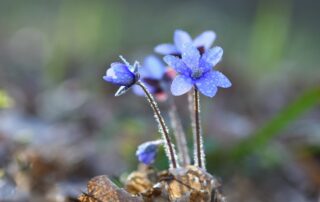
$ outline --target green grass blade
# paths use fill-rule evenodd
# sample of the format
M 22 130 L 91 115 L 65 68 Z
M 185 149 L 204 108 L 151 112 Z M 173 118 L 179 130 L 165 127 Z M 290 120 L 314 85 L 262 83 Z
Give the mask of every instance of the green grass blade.
M 239 159 L 247 155 L 268 143 L 268 141 L 278 135 L 280 131 L 287 127 L 289 124 L 301 116 L 310 109 L 320 103 L 320 88 L 318 87 L 308 91 L 304 93 L 292 103 L 286 107 L 277 115 L 263 127 L 253 134 L 248 138 L 244 140 L 231 150 L 229 154 L 234 160 Z

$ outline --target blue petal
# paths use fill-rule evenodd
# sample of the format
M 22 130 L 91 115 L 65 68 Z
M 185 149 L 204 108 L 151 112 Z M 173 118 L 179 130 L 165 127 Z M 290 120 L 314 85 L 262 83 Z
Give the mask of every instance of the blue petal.
M 216 36 L 215 32 L 211 31 L 206 31 L 196 37 L 193 41 L 193 45 L 196 47 L 204 47 L 205 49 L 209 49 L 216 38 Z
M 182 51 L 182 59 L 185 64 L 190 68 L 192 69 L 194 68 L 198 68 L 200 56 L 200 54 L 197 48 L 190 43 L 186 43 L 188 44 L 184 44 Z
M 106 71 L 106 75 L 103 78 L 105 81 L 110 82 L 117 85 L 124 86 L 129 86 L 133 84 L 135 80 L 135 76 L 128 68 L 125 64 L 120 63 L 116 62 L 118 63 L 112 63 L 110 68 Z
M 179 96 L 186 93 L 187 92 L 193 87 L 193 83 L 192 80 L 188 77 L 183 75 L 180 75 L 176 76 L 171 85 L 171 91 L 173 95 L 178 96 Z
M 138 148 L 136 152 L 136 156 L 138 157 L 139 162 L 143 163 L 148 165 L 154 162 L 158 149 L 158 148 L 162 143 L 162 141 L 160 140 L 155 140 L 157 141 L 152 141 L 146 142 L 138 146 Z
M 181 74 L 187 75 L 191 72 L 190 70 L 184 63 L 180 58 L 170 55 L 168 55 L 163 58 L 163 59 L 168 65 L 174 69 L 175 69 L 175 71 Z
M 139 96 L 144 96 L 144 92 L 141 88 L 140 86 L 136 85 L 135 84 L 132 88 L 132 89 L 134 93 L 135 94 Z
M 107 82 L 108 82 L 112 83 L 113 81 L 113 79 L 112 78 L 105 75 L 105 76 L 102 77 L 104 81 L 105 80 Z
M 186 32 L 182 30 L 176 30 L 174 33 L 174 44 L 177 49 L 181 52 L 184 44 L 188 43 L 192 43 L 192 40 L 189 34 Z
M 215 47 L 213 48 L 208 50 L 203 54 L 202 59 L 206 62 L 213 66 L 214 66 L 221 61 L 223 53 L 223 49 L 220 47 Z
M 145 94 L 145 93 L 141 88 L 140 86 L 136 85 L 135 84 L 132 88 L 133 92 L 137 95 L 140 96 L 144 96 Z M 143 82 L 143 83 L 150 93 L 153 93 L 151 94 L 155 93 L 155 88 L 145 82 L 141 81 L 139 82 Z
M 154 50 L 156 52 L 160 54 L 166 55 L 171 54 L 176 54 L 180 52 L 181 51 L 178 51 L 176 47 L 172 44 L 159 44 L 161 45 L 157 45 Z
M 198 90 L 203 94 L 209 97 L 213 97 L 217 93 L 217 89 L 215 77 L 216 76 L 213 71 L 211 71 L 205 74 L 199 79 L 195 81 L 195 84 Z
M 144 61 L 143 67 L 140 70 L 140 74 L 142 78 L 149 78 L 156 79 L 160 80 L 163 76 L 165 72 L 165 68 L 164 64 L 156 57 L 151 55 L 147 57 L 146 57 Z
M 150 154 L 145 153 L 138 156 L 138 158 L 139 162 L 143 163 L 147 165 L 149 165 L 153 163 L 155 159 L 156 155 L 156 153 L 148 153 Z
M 218 71 L 212 71 L 213 77 L 215 83 L 218 87 L 227 88 L 231 87 L 232 84 L 231 83 L 229 79 L 222 73 Z
M 124 64 L 120 62 L 114 62 L 110 64 L 110 68 L 117 68 L 118 71 L 122 71 L 125 72 L 129 71 L 128 65 Z
M 212 66 L 201 58 L 199 62 L 199 68 L 201 71 L 201 72 L 205 73 L 211 70 L 212 68 Z

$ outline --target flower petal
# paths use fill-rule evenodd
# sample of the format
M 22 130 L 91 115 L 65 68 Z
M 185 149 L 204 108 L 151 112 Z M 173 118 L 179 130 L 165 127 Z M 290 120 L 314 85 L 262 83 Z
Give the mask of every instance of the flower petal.
M 184 45 L 182 49 L 182 59 L 185 64 L 191 69 L 198 68 L 200 56 L 200 54 L 197 48 L 190 43 L 188 43 Z
M 223 49 L 221 47 L 217 47 L 217 46 L 213 48 L 208 50 L 203 54 L 202 59 L 206 62 L 213 66 L 214 66 L 221 61 L 223 53 Z
M 177 76 L 176 76 L 171 85 L 171 91 L 173 95 L 178 96 L 183 94 L 187 92 L 193 87 L 193 83 L 191 79 L 188 77 L 183 75 L 179 75 Z
M 214 97 L 217 92 L 217 87 L 215 81 L 215 73 L 214 75 L 213 71 L 211 71 L 205 74 L 199 79 L 195 81 L 195 84 L 198 90 L 203 94 L 209 97 Z
M 139 73 L 138 72 L 138 68 L 140 67 L 140 63 L 137 61 L 135 61 L 132 67 L 131 65 L 129 68 L 129 70 L 135 74 Z
M 231 87 L 232 84 L 231 83 L 229 79 L 222 73 L 218 71 L 212 71 L 213 77 L 215 83 L 218 87 L 227 88 Z
M 138 156 L 138 158 L 139 162 L 143 163 L 147 165 L 149 165 L 153 163 L 156 157 L 156 152 L 152 152 L 154 153 L 143 153 Z
M 120 96 L 126 93 L 130 88 L 130 87 L 125 86 L 121 86 L 117 91 L 115 94 L 116 98 L 118 96 Z
M 203 72 L 205 73 L 211 70 L 212 68 L 211 64 L 208 63 L 201 58 L 199 62 L 199 69 Z
M 119 57 L 127 67 L 130 67 L 131 66 L 129 62 L 121 55 L 119 55 Z
M 171 54 L 176 54 L 180 52 L 181 51 L 178 51 L 176 47 L 172 44 L 159 44 L 161 45 L 157 45 L 154 49 L 154 51 L 160 54 L 166 55 Z
M 176 30 L 174 33 L 174 44 L 176 48 L 180 51 L 181 51 L 184 44 L 188 43 L 192 43 L 192 39 L 188 33 L 182 30 Z
M 143 163 L 147 165 L 149 165 L 153 163 L 156 157 L 158 150 L 158 148 L 162 143 L 164 141 L 160 140 L 154 140 L 156 141 L 152 141 L 146 142 L 138 146 L 138 148 L 136 152 L 136 156 L 138 157 L 139 162 Z
M 139 96 L 144 96 L 144 92 L 141 88 L 141 87 L 137 85 L 133 85 L 132 89 L 134 94 L 135 94 Z
M 135 80 L 135 75 L 130 71 L 126 65 L 118 62 L 114 63 L 112 63 L 110 68 L 106 71 L 106 75 L 103 78 L 105 81 L 110 82 L 116 85 L 124 86 L 128 86 L 132 85 Z
M 190 70 L 184 63 L 180 58 L 170 55 L 168 55 L 163 58 L 163 59 L 166 63 L 176 71 L 181 74 L 188 75 L 190 72 Z
M 205 49 L 209 49 L 216 38 L 216 36 L 215 32 L 211 31 L 206 31 L 196 37 L 193 41 L 193 45 L 198 48 L 199 47 L 204 47 Z
M 150 55 L 145 58 L 143 66 L 139 71 L 142 78 L 147 77 L 145 78 L 160 79 L 164 76 L 165 70 L 166 70 L 164 64 L 156 57 L 152 55 Z
M 135 94 L 139 96 L 144 96 L 145 94 L 145 93 L 141 88 L 141 87 L 137 85 L 133 85 L 132 89 L 134 93 Z M 139 82 L 143 82 L 143 83 L 150 93 L 153 93 L 151 94 L 155 93 L 155 88 L 152 86 L 146 83 L 146 82 L 141 81 Z

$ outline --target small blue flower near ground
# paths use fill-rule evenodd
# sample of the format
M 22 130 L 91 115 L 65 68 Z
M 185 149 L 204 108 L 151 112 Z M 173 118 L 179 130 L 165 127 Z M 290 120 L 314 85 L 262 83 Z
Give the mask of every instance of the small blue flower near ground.
M 164 142 L 161 140 L 157 140 L 153 141 L 149 141 L 142 144 L 138 146 L 138 148 L 136 152 L 136 155 L 139 161 L 139 162 L 143 163 L 147 165 L 149 165 L 153 163 L 156 157 L 158 150 L 159 146 Z
M 117 92 L 115 96 L 119 96 L 123 94 L 132 86 L 139 80 L 138 66 L 138 62 L 135 62 L 133 66 L 131 66 L 121 55 L 120 57 L 123 62 L 123 63 L 119 62 L 115 62 L 111 64 L 110 68 L 106 71 L 106 75 L 102 78 L 106 81 L 116 85 L 121 86 Z
M 216 38 L 216 34 L 212 31 L 206 31 L 199 35 L 193 40 L 192 39 L 188 33 L 182 30 L 176 30 L 174 33 L 174 44 L 168 44 L 170 43 L 162 44 L 161 44 L 155 47 L 155 52 L 165 55 L 171 55 L 180 56 L 182 51 L 183 45 L 188 43 L 192 43 L 199 51 L 201 55 L 202 54 L 211 47 L 212 44 Z
M 168 65 L 172 67 L 176 70 L 178 74 L 173 81 L 171 85 L 171 90 L 172 94 L 178 96 L 183 94 L 189 91 L 193 87 L 197 88 L 201 93 L 209 97 L 213 97 L 217 91 L 217 87 L 227 88 L 231 86 L 231 82 L 229 80 L 225 75 L 218 71 L 211 69 L 222 59 L 223 51 L 222 47 L 215 47 L 206 51 L 201 55 L 198 49 L 191 43 L 187 43 L 181 48 L 182 54 L 181 58 L 170 55 L 165 56 L 164 60 Z

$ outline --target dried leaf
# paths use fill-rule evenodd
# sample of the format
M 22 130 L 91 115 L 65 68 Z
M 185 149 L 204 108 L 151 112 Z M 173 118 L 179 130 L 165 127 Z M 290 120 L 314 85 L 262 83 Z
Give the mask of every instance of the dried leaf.
M 167 189 L 170 199 L 173 201 L 177 200 L 182 201 L 197 201 L 202 202 L 210 201 L 211 195 L 212 190 L 217 184 L 213 177 L 209 174 L 203 170 L 197 167 L 193 166 L 188 166 L 188 167 L 171 170 L 170 172 L 172 175 L 172 180 L 167 180 Z
M 88 182 L 87 189 L 88 189 L 88 193 L 83 193 L 79 198 L 80 202 L 121 202 L 125 201 L 130 202 L 143 202 L 142 198 L 137 196 L 133 196 L 127 192 L 123 189 L 118 188 L 107 176 L 104 175 L 95 177 Z
M 153 185 L 151 181 L 148 178 L 147 173 L 136 171 L 137 172 L 133 172 L 128 176 L 125 188 L 129 193 L 133 194 L 137 194 L 146 192 L 151 189 L 152 189 Z
M 140 169 L 130 174 L 125 185 L 126 189 L 120 189 L 109 180 L 107 176 L 99 176 L 90 180 L 88 184 L 88 193 L 82 194 L 79 198 L 80 202 L 146 202 L 195 202 L 193 201 L 202 202 L 225 202 L 225 198 L 220 194 L 219 190 L 220 184 L 215 179 L 215 178 L 205 171 L 200 168 L 193 166 L 186 166 L 188 167 L 173 169 L 160 173 L 156 178 L 154 170 Z

